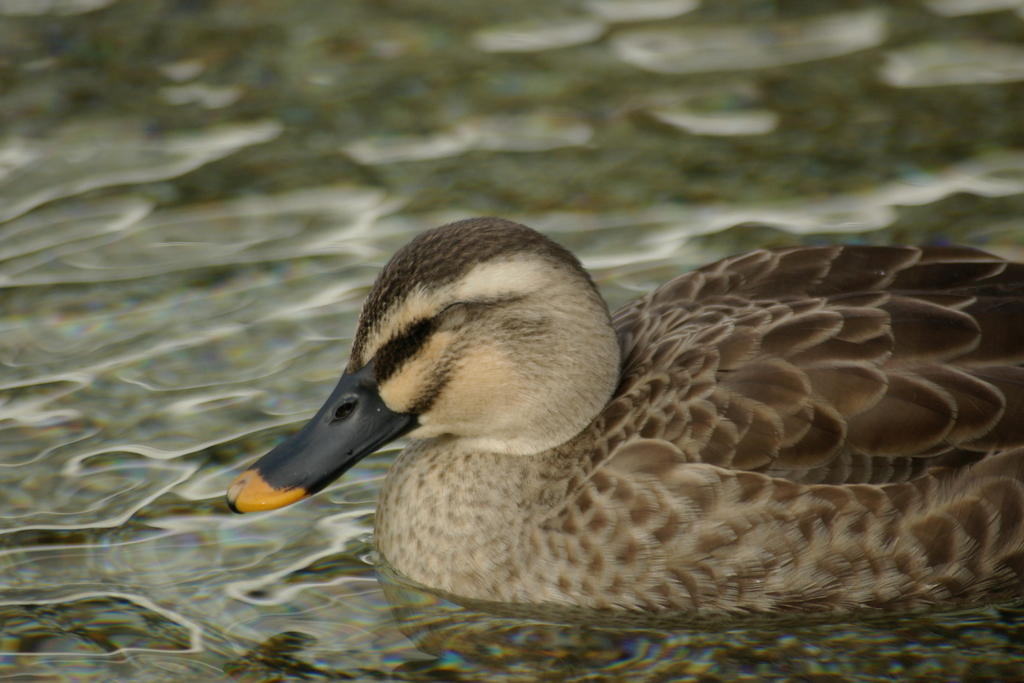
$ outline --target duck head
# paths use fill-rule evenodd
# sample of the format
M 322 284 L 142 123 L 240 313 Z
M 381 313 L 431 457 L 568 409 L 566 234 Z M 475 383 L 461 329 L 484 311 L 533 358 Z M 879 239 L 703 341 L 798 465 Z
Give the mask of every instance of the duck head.
M 335 390 L 310 422 L 240 475 L 227 491 L 231 510 L 242 512 L 279 508 L 322 490 L 361 459 L 397 437 L 455 439 L 461 451 L 532 455 L 563 444 L 588 426 L 609 400 L 621 376 L 619 346 L 606 306 L 586 271 L 571 253 L 531 228 L 500 219 L 478 218 L 452 223 L 423 233 L 396 253 L 378 276 L 360 314 L 349 363 Z

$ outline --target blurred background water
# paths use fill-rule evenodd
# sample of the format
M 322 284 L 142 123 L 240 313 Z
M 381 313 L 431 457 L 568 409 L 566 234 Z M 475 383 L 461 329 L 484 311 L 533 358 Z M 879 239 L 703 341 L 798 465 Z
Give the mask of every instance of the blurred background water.
M 376 576 L 370 538 L 375 497 L 391 455 L 379 453 L 312 500 L 272 513 L 232 516 L 222 498 L 232 478 L 315 411 L 343 368 L 360 301 L 387 256 L 421 229 L 471 215 L 502 215 L 545 231 L 581 256 L 614 307 L 699 263 L 752 247 L 828 243 L 967 243 L 1013 258 L 1024 258 L 1024 0 L 520 0 L 502 3 L 473 0 L 0 0 L 0 681 L 438 680 L 579 681 L 1024 681 L 1024 612 L 1016 605 L 953 609 L 925 615 L 831 615 L 811 620 L 695 617 L 617 622 L 594 614 L 510 613 L 448 603 Z

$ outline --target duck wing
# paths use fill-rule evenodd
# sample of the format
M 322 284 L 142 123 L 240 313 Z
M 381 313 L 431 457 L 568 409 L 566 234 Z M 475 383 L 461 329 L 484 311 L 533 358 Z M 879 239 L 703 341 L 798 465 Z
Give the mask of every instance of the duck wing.
M 916 606 L 951 600 L 974 600 L 1024 594 L 1024 368 L 1024 267 L 962 247 L 901 248 L 848 246 L 757 251 L 720 261 L 671 281 L 612 316 L 623 346 L 623 378 L 613 399 L 571 452 L 587 454 L 561 499 L 531 532 L 530 549 L 548 560 L 538 564 L 573 601 L 603 607 L 749 610 Z
M 601 437 L 593 456 L 595 466 L 641 438 L 679 449 L 676 461 L 702 462 L 737 471 L 751 471 L 806 484 L 890 483 L 917 479 L 934 467 L 957 469 L 1024 443 L 1024 266 L 970 248 L 834 246 L 761 250 L 728 258 L 683 275 L 614 313 L 613 319 L 623 347 L 623 374 L 619 390 L 594 426 Z

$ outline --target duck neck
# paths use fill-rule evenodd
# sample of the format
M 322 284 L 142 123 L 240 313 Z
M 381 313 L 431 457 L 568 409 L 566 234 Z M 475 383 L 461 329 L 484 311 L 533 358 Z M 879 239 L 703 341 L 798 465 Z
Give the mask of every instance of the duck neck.
M 548 515 L 586 468 L 585 462 L 567 454 L 581 451 L 569 445 L 534 455 L 470 452 L 462 448 L 456 439 L 442 437 L 414 441 L 396 458 L 379 497 L 375 527 L 376 547 L 390 565 L 412 580 L 453 593 L 483 599 L 504 599 L 506 584 L 524 560 L 531 528 Z M 571 442 L 586 438 L 584 433 Z

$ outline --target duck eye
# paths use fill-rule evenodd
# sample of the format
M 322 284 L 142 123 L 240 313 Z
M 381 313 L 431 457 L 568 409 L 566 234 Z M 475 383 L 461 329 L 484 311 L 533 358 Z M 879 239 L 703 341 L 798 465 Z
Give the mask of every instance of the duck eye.
M 335 420 L 342 420 L 348 417 L 353 411 L 356 405 L 356 400 L 352 399 L 349 399 L 344 402 L 335 410 L 334 417 Z

